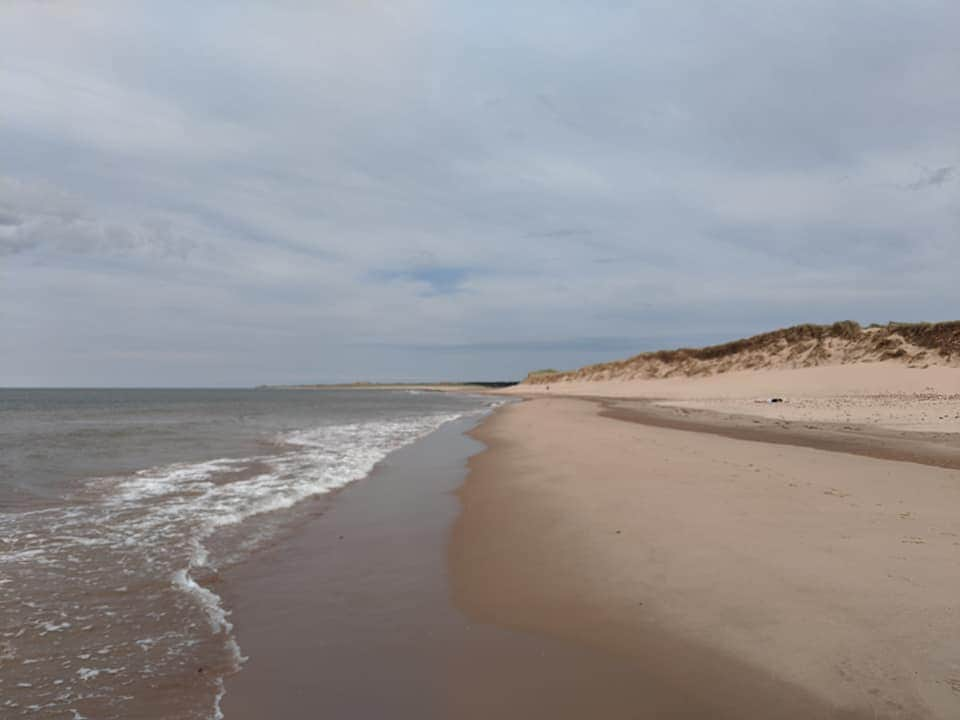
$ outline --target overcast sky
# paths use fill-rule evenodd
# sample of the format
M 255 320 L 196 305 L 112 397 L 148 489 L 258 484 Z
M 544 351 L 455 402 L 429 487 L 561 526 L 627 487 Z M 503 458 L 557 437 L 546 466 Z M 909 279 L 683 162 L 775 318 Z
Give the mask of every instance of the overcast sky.
M 367 379 L 511 378 L 537 367 L 569 367 L 658 347 L 718 341 L 798 322 L 932 320 L 960 318 L 960 4 L 954 0 L 751 0 L 664 0 L 656 2 L 325 0 L 318 2 L 7 2 L 0 3 L 0 385 L 227 385 Z

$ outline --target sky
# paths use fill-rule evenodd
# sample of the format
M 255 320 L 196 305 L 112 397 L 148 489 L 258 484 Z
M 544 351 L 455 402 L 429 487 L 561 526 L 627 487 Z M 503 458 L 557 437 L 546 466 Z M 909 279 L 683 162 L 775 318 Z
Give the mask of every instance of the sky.
M 9 1 L 0 4 L 0 386 L 220 386 L 365 380 L 517 379 L 533 368 L 571 368 L 655 348 L 709 344 L 800 322 L 944 320 L 960 318 L 960 4 L 953 0 L 670 0 L 641 2 L 357 0 L 247 2 Z

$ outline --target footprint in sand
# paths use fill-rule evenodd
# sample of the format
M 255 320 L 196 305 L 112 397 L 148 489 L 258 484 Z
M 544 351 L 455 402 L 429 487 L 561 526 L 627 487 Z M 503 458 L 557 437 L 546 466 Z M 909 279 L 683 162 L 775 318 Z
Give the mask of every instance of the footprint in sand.
M 835 488 L 831 488 L 822 492 L 824 493 L 822 494 L 829 495 L 843 498 L 845 497 L 849 497 L 850 494 L 842 491 Z

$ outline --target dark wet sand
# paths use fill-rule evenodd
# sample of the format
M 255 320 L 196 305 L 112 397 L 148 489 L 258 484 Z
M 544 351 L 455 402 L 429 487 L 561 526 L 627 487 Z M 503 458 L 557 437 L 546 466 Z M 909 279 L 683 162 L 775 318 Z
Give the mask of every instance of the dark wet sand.
M 223 710 L 227 720 L 278 718 L 517 718 L 648 717 L 643 710 L 657 704 L 636 681 L 638 667 L 634 659 L 557 639 L 518 632 L 472 622 L 452 606 L 447 575 L 447 542 L 459 508 L 455 492 L 465 478 L 465 457 L 483 447 L 460 433 L 468 426 L 458 422 L 389 457 L 370 477 L 347 488 L 331 500 L 318 501 L 317 513 L 289 537 L 223 575 L 221 591 L 237 629 L 240 646 L 249 659 L 242 671 L 227 680 Z M 689 699 L 672 693 L 658 705 L 690 709 Z
M 626 652 L 552 635 L 513 630 L 472 620 L 453 606 L 447 560 L 459 562 L 456 556 L 448 556 L 450 533 L 460 509 L 455 492 L 464 481 L 466 457 L 483 447 L 460 433 L 468 426 L 458 422 L 389 457 L 370 477 L 317 504 L 316 514 L 286 539 L 225 574 L 221 591 L 232 610 L 241 648 L 250 659 L 240 673 L 228 679 L 223 707 L 227 720 L 277 718 L 588 718 L 830 718 L 840 716 L 811 696 L 753 667 L 673 637 L 664 629 L 650 627 L 645 647 Z M 488 532 L 498 532 L 496 522 L 489 523 Z
M 960 469 L 960 442 L 956 433 L 905 431 L 869 425 L 783 420 L 657 405 L 651 400 L 615 400 L 604 398 L 576 398 L 598 403 L 600 416 L 657 427 L 709 434 L 734 439 L 795 446 L 880 459 L 914 463 L 948 469 Z

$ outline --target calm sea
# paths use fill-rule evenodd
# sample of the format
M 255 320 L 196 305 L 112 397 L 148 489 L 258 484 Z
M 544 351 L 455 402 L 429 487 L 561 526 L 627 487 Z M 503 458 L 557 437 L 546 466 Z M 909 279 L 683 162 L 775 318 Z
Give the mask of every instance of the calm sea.
M 488 397 L 408 391 L 182 390 L 0 390 L 0 718 L 216 718 L 224 677 L 243 663 L 243 649 L 235 642 L 227 609 L 217 593 L 218 570 L 243 559 L 279 533 L 304 500 L 321 496 L 367 475 L 387 454 L 462 416 L 485 413 L 496 402 Z

